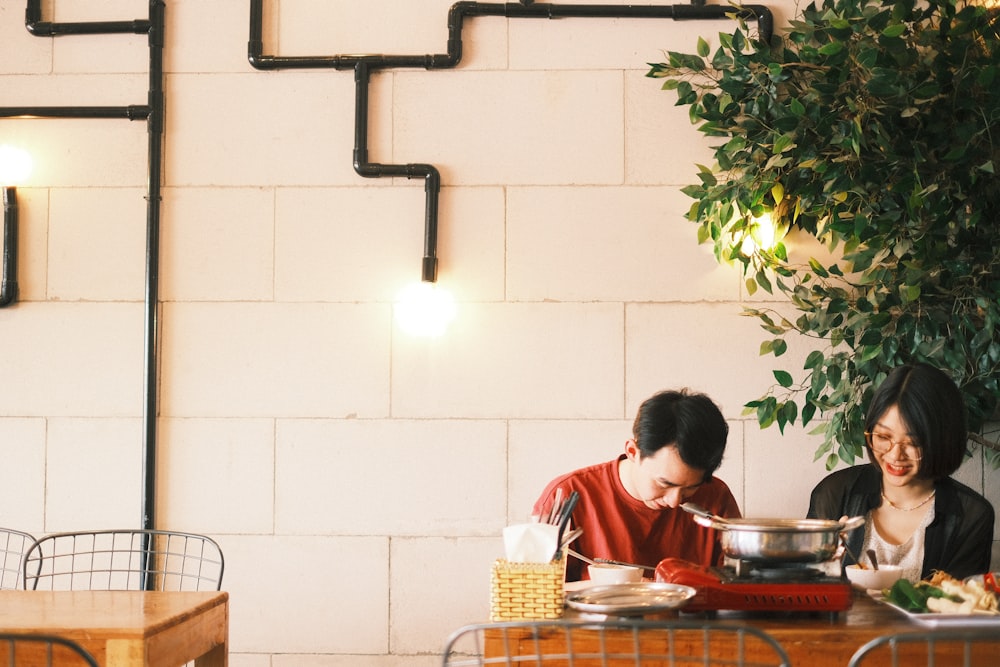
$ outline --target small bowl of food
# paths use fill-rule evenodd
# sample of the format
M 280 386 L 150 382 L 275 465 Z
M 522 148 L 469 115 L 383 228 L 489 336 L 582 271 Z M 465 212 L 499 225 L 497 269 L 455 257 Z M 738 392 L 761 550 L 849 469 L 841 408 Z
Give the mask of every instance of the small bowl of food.
M 877 570 L 869 566 L 862 567 L 856 564 L 845 566 L 845 571 L 848 578 L 855 587 L 865 590 L 883 590 L 891 587 L 902 575 L 901 567 L 895 565 L 881 564 Z
M 588 566 L 588 571 L 591 582 L 598 584 L 634 583 L 642 580 L 643 571 L 641 568 L 624 565 L 605 563 L 596 563 Z

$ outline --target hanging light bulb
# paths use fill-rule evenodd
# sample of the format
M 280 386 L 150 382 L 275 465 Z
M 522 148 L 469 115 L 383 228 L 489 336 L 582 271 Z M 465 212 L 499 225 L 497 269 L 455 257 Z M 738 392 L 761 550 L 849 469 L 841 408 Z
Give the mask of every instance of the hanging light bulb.
M 760 251 L 770 251 L 783 241 L 788 230 L 787 225 L 776 223 L 769 212 L 752 218 L 749 232 L 744 236 L 741 246 L 741 251 L 744 255 L 749 257 Z
M 426 337 L 438 337 L 445 333 L 456 315 L 457 309 L 452 294 L 437 283 L 423 281 L 406 286 L 398 295 L 394 307 L 395 316 L 401 328 L 410 335 Z
M 33 167 L 33 162 L 29 153 L 22 149 L 5 144 L 0 146 L 0 185 L 15 186 L 24 182 L 30 174 Z

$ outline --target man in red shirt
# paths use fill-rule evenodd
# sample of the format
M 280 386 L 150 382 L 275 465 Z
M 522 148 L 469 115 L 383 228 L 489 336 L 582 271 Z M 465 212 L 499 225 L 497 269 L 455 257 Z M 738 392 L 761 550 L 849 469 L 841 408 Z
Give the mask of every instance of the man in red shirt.
M 582 534 L 571 548 L 585 556 L 637 563 L 653 567 L 664 558 L 675 557 L 706 566 L 719 566 L 724 559 L 716 530 L 697 525 L 691 514 L 679 508 L 683 502 L 692 502 L 721 517 L 736 518 L 741 516 L 738 505 L 728 486 L 712 475 L 722 462 L 728 434 L 728 425 L 718 407 L 704 394 L 680 390 L 659 392 L 641 404 L 633 425 L 633 438 L 626 442 L 624 454 L 611 461 L 570 472 L 550 482 L 534 505 L 533 514 L 547 517 L 557 494 L 565 499 L 574 491 L 580 495 L 571 518 L 571 527 L 583 528 Z M 584 563 L 574 558 L 568 558 L 566 581 L 588 578 Z

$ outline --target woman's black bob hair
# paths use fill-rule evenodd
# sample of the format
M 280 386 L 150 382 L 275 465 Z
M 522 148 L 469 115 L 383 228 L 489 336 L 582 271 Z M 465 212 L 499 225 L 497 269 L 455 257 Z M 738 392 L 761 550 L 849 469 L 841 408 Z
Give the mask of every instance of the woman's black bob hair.
M 960 467 L 967 453 L 967 420 L 966 407 L 959 388 L 949 376 L 939 369 L 924 363 L 911 363 L 892 370 L 875 392 L 865 418 L 865 432 L 871 432 L 888 409 L 896 406 L 913 442 L 923 450 L 918 470 L 920 477 L 933 480 L 948 477 Z M 869 446 L 867 455 L 874 465 L 874 455 Z

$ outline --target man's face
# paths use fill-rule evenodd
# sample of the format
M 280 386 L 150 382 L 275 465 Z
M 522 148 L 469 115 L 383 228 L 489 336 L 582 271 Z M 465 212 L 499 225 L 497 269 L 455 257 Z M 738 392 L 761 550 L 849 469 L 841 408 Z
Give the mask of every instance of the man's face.
M 626 489 L 635 497 L 652 509 L 676 508 L 692 496 L 695 492 L 706 480 L 705 471 L 691 467 L 683 462 L 675 446 L 665 446 L 651 456 L 640 458 L 638 446 L 633 439 L 626 443 L 626 455 L 632 463 Z

